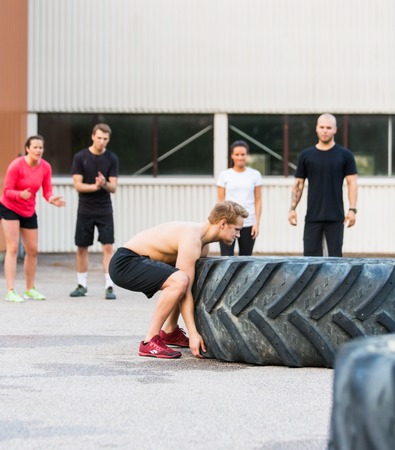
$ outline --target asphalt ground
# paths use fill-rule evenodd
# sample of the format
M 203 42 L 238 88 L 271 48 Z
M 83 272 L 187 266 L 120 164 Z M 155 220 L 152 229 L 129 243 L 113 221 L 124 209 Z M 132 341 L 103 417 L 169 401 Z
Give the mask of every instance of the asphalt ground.
M 320 368 L 292 368 L 229 363 L 208 359 L 199 360 L 193 357 L 188 349 L 181 349 L 182 357 L 177 360 L 162 360 L 138 356 L 138 345 L 144 336 L 156 298 L 148 299 L 142 294 L 116 289 L 118 300 L 104 301 L 104 283 L 99 254 L 90 255 L 88 297 L 70 298 L 68 293 L 77 286 L 73 255 L 41 255 L 36 278 L 36 288 L 47 296 L 46 302 L 28 300 L 21 304 L 4 302 L 5 287 L 4 274 L 1 269 L 0 330 L 0 449 L 44 449 L 200 449 L 322 450 L 327 448 L 332 400 L 333 370 Z M 24 289 L 23 265 L 19 262 L 16 288 L 21 294 Z

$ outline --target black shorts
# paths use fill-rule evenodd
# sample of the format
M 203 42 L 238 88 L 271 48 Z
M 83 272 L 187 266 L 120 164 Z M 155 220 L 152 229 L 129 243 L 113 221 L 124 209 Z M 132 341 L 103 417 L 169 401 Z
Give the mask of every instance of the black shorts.
M 0 218 L 6 220 L 19 220 L 21 229 L 22 228 L 29 229 L 38 229 L 38 224 L 37 215 L 35 212 L 32 216 L 28 217 L 25 217 L 18 214 L 12 210 L 8 208 L 7 208 L 2 204 L 0 202 Z
M 160 290 L 167 279 L 179 269 L 165 263 L 151 259 L 147 256 L 142 256 L 124 247 L 119 247 L 111 259 L 109 266 L 109 274 L 113 282 L 117 285 L 128 290 L 143 293 L 150 299 L 156 292 Z
M 112 214 L 108 214 L 100 216 L 94 216 L 78 214 L 77 219 L 75 235 L 75 245 L 79 247 L 88 247 L 92 245 L 94 240 L 94 230 L 96 226 L 99 232 L 98 241 L 104 244 L 114 244 L 114 227 L 113 216 Z

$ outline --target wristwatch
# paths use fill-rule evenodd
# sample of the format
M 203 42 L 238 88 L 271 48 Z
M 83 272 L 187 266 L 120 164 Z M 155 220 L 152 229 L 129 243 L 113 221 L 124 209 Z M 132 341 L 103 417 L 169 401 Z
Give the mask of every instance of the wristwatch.
M 356 214 L 357 213 L 357 209 L 355 208 L 349 208 L 349 211 L 352 211 Z

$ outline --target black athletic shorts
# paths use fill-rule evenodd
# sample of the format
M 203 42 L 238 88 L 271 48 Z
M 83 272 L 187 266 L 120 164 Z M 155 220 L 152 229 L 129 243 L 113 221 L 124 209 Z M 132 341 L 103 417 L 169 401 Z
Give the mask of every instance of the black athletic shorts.
M 128 290 L 143 293 L 150 299 L 156 292 L 160 290 L 167 279 L 179 269 L 162 262 L 150 259 L 148 256 L 142 256 L 124 247 L 119 247 L 111 259 L 109 266 L 109 274 L 113 282 L 117 285 Z
M 97 240 L 103 244 L 114 244 L 114 229 L 113 214 L 108 214 L 100 216 L 78 214 L 77 219 L 75 235 L 75 245 L 79 247 L 88 247 L 92 245 L 94 240 L 94 230 L 96 226 L 99 234 Z
M 37 229 L 38 225 L 37 214 L 35 213 L 29 217 L 25 217 L 18 214 L 12 210 L 6 207 L 0 202 L 0 218 L 6 220 L 19 220 L 21 228 L 30 229 Z

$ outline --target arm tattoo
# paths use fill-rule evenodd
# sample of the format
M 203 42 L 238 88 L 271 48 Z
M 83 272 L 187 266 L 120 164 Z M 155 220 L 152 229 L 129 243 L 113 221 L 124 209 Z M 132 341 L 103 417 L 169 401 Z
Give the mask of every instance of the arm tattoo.
M 296 180 L 292 189 L 291 204 L 291 210 L 297 209 L 296 208 L 301 198 L 303 190 L 303 185 L 301 186 L 299 181 L 297 180 Z

